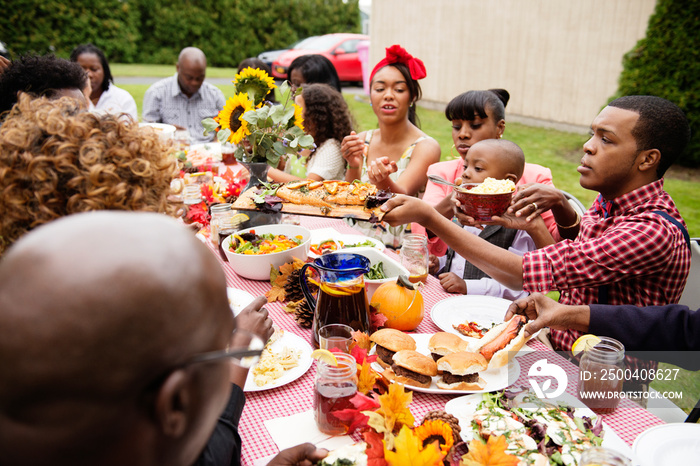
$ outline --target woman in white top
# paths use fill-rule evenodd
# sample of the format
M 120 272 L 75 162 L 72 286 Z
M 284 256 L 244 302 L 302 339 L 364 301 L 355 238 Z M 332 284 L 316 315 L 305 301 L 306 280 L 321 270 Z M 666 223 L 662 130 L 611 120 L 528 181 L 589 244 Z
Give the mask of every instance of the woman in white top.
M 345 100 L 339 92 L 327 84 L 303 84 L 302 93 L 295 98 L 295 103 L 303 110 L 303 124 L 306 132 L 313 136 L 317 148 L 313 151 L 304 150 L 296 156 L 291 156 L 285 162 L 283 170 L 271 168 L 268 172 L 268 176 L 275 181 L 282 182 L 303 179 L 309 179 L 318 181 L 329 180 L 343 180 L 345 176 L 345 168 L 346 164 L 340 149 L 340 141 L 346 136 L 350 134 L 353 128 L 353 121 Z
M 81 44 L 73 50 L 70 57 L 71 61 L 78 62 L 88 75 L 92 90 L 90 97 L 91 111 L 115 114 L 128 114 L 134 121 L 138 121 L 138 110 L 134 99 L 126 90 L 116 87 L 113 83 L 113 78 L 106 57 L 101 49 L 92 44 Z

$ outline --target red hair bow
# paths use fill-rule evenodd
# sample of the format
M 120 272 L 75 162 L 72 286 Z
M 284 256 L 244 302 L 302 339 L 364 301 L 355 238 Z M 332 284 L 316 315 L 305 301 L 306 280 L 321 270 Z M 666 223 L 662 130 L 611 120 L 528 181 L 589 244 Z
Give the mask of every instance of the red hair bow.
M 378 62 L 371 73 L 370 82 L 377 71 L 385 66 L 395 63 L 404 63 L 409 69 L 411 78 L 415 80 L 419 80 L 426 77 L 426 69 L 422 60 L 414 57 L 398 44 L 396 44 L 386 48 L 386 54 L 385 58 Z

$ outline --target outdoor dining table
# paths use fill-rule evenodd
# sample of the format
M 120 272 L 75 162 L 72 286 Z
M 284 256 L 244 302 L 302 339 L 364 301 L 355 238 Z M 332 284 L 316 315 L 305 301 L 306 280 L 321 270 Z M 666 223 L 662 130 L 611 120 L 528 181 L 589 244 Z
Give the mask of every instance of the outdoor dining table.
M 255 461 L 276 454 L 279 450 L 264 426 L 264 421 L 288 416 L 312 410 L 314 374 L 314 366 L 302 376 L 289 384 L 273 389 L 246 393 L 246 403 L 238 429 L 242 442 L 241 465 L 253 465 Z M 625 442 L 631 446 L 638 434 L 651 427 L 665 422 L 629 400 L 623 399 L 614 413 L 603 415 L 603 421 Z M 578 366 L 550 351 L 542 342 L 534 339 L 527 344 L 533 351 L 517 358 L 521 367 L 520 374 L 514 386 L 529 387 L 528 368 L 541 357 L 537 355 L 545 352 L 558 358 L 557 365 L 563 368 L 568 377 L 567 393 L 576 396 L 577 390 Z M 422 289 L 425 305 L 425 318 L 414 332 L 431 334 L 441 330 L 431 321 L 430 310 L 440 301 L 456 295 L 445 292 L 437 279 L 429 275 L 426 285 Z M 442 410 L 455 395 L 414 392 L 410 410 L 419 423 L 430 410 Z M 312 345 L 312 330 L 298 326 L 292 315 L 285 311 L 282 303 L 276 302 L 265 305 L 276 326 L 301 337 Z M 264 294 L 271 288 L 270 281 L 253 281 L 238 276 L 226 262 L 221 261 L 229 287 L 243 290 L 255 296 Z M 333 218 L 302 216 L 299 223 L 308 229 L 333 228 L 341 234 L 360 234 L 342 220 Z

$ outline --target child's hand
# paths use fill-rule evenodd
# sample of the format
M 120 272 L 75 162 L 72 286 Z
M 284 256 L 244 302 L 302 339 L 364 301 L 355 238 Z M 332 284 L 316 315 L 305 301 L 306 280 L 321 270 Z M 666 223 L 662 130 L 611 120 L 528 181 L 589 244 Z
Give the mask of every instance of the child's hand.
M 365 144 L 353 130 L 349 135 L 344 137 L 341 146 L 341 153 L 343 157 L 351 167 L 357 167 L 361 168 L 363 161 L 365 148 Z
M 448 272 L 439 275 L 440 282 L 444 290 L 448 292 L 453 293 L 467 294 L 467 289 L 465 281 L 459 276 L 452 272 Z
M 429 273 L 432 275 L 436 275 L 439 271 L 440 266 L 438 257 L 430 253 L 429 258 Z

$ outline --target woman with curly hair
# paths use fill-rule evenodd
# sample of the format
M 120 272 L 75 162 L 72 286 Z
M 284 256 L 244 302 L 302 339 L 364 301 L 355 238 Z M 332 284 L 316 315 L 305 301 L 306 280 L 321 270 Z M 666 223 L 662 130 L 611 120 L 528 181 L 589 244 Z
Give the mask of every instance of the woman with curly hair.
M 340 93 L 327 84 L 310 84 L 303 86 L 302 93 L 295 98 L 295 103 L 303 109 L 303 124 L 306 132 L 313 136 L 316 148 L 313 152 L 305 150 L 296 156 L 290 156 L 284 166 L 284 171 L 272 168 L 267 172 L 270 178 L 277 182 L 309 179 L 318 181 L 329 180 L 343 180 L 345 176 L 345 163 L 340 148 L 340 141 L 353 130 L 353 120 L 345 101 Z
M 21 92 L 18 102 L 8 115 L 0 129 L 0 254 L 26 232 L 43 224 L 72 213 L 100 210 L 125 210 L 159 212 L 176 216 L 180 206 L 169 202 L 166 197 L 171 193 L 170 182 L 176 174 L 176 164 L 155 133 L 138 127 L 136 123 L 121 121 L 117 115 L 95 115 L 84 111 L 75 99 L 65 98 L 51 101 L 46 98 L 33 99 Z

